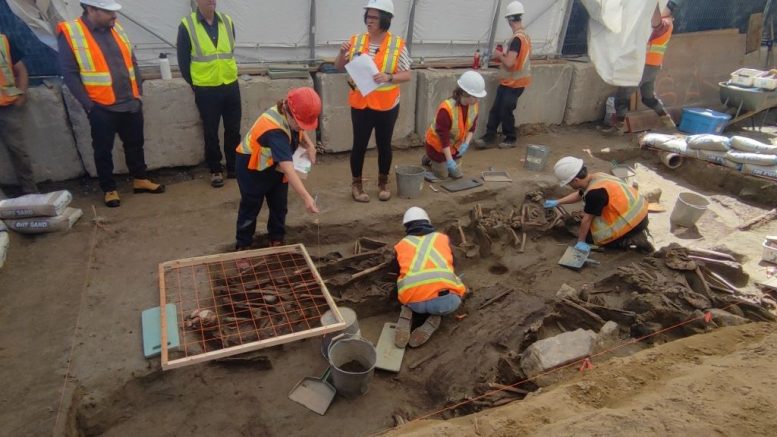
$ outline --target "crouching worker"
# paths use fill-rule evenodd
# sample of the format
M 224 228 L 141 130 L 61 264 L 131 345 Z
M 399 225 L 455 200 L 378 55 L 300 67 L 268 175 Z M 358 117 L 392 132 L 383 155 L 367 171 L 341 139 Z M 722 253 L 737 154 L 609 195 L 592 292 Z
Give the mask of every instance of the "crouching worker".
M 403 221 L 407 235 L 395 245 L 395 259 L 391 270 L 398 274 L 397 286 L 399 300 L 402 306 L 396 330 L 395 345 L 401 348 L 406 346 L 417 347 L 425 343 L 438 328 L 441 322 L 441 316 L 454 312 L 460 305 L 466 289 L 459 277 L 454 273 L 453 256 L 448 236 L 435 231 L 427 214 L 422 208 L 410 207 L 404 215 Z M 410 332 L 413 313 L 430 315 L 422 325 Z
M 440 104 L 434 120 L 426 133 L 426 154 L 422 159 L 422 165 L 430 166 L 434 174 L 439 178 L 444 179 L 448 177 L 459 178 L 463 176 L 461 169 L 461 158 L 467 150 L 475 130 L 479 111 L 478 99 L 486 96 L 485 82 L 482 76 L 474 71 L 467 71 L 457 81 L 457 87 L 454 91 L 451 98 L 444 101 Z
M 319 97 L 313 89 L 307 86 L 290 90 L 286 97 L 261 115 L 236 149 L 236 175 L 241 197 L 237 219 L 236 240 L 236 250 L 248 249 L 251 245 L 256 228 L 257 218 L 265 198 L 269 208 L 269 217 L 267 227 L 270 246 L 279 246 L 284 244 L 288 194 L 289 184 L 302 199 L 307 210 L 312 213 L 319 213 L 316 204 L 293 167 L 292 156 L 297 147 L 305 147 L 311 161 L 315 164 L 315 147 L 313 143 L 305 140 L 304 130 L 316 130 L 322 105 Z
M 580 226 L 576 248 L 589 253 L 592 244 L 602 247 L 627 249 L 635 246 L 639 251 L 652 253 L 655 249 L 648 239 L 648 202 L 632 187 L 619 178 L 605 173 L 589 173 L 582 160 L 574 157 L 564 157 L 555 164 L 554 171 L 562 187 L 568 185 L 576 191 L 558 200 L 546 200 L 544 204 L 545 208 L 553 208 L 561 204 L 569 204 L 584 201 L 584 213 Z

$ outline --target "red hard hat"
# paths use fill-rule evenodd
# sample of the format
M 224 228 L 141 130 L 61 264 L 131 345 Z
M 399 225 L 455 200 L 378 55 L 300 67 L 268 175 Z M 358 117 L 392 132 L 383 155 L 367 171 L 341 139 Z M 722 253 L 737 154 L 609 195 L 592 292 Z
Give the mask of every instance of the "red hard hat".
M 290 90 L 287 96 L 287 101 L 291 114 L 302 130 L 313 130 L 317 128 L 318 124 L 318 118 L 321 112 L 322 106 L 321 99 L 314 89 L 309 87 L 301 87 Z

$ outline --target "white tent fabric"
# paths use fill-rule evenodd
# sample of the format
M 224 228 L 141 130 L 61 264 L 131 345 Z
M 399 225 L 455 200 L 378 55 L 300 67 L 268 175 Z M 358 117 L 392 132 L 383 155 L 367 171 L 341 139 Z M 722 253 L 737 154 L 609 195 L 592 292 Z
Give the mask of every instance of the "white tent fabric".
M 352 34 L 364 31 L 363 7 L 367 0 L 219 0 L 217 10 L 230 14 L 236 23 L 238 61 L 243 63 L 295 61 L 305 61 L 311 57 L 310 30 L 314 30 L 315 44 L 313 51 L 316 59 L 333 57 L 342 43 Z M 503 13 L 509 0 L 394 0 L 395 14 L 390 31 L 405 37 L 409 36 L 410 17 L 414 6 L 411 53 L 414 58 L 438 58 L 471 56 L 477 47 L 484 53 L 488 47 L 494 15 L 498 14 L 495 41 L 500 42 L 509 37 L 510 33 Z M 119 19 L 127 30 L 142 64 L 153 63 L 161 52 L 173 53 L 180 18 L 192 11 L 192 0 L 119 0 L 123 7 Z M 534 55 L 555 55 L 560 51 L 559 37 L 572 4 L 572 0 L 524 0 L 525 11 L 524 22 L 533 41 Z M 64 18 L 71 19 L 81 15 L 79 0 L 7 0 L 11 3 L 25 4 L 28 11 L 37 4 L 45 4 L 61 11 Z M 28 13 L 16 13 L 28 24 L 39 27 Z M 48 19 L 52 32 L 57 19 L 40 13 L 44 21 Z M 311 7 L 316 11 L 313 17 L 316 26 L 311 26 Z

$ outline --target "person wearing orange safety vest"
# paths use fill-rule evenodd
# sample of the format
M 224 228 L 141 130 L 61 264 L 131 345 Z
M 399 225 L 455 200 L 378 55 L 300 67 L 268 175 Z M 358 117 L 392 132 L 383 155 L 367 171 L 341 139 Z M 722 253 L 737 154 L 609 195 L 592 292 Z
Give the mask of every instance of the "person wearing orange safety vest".
M 639 87 L 642 102 L 658 114 L 664 127 L 668 129 L 676 128 L 674 121 L 667 112 L 662 102 L 655 94 L 655 83 L 662 67 L 666 51 L 673 32 L 673 19 L 672 14 L 676 6 L 675 1 L 669 1 L 665 13 L 662 17 L 660 9 L 656 7 L 651 23 L 653 30 L 648 43 L 646 60 L 641 81 Z M 619 87 L 616 93 L 615 99 L 616 117 L 614 125 L 619 129 L 623 129 L 623 124 L 629 106 L 630 98 L 636 90 L 634 87 Z
M 266 199 L 269 209 L 269 217 L 267 226 L 269 246 L 280 246 L 284 244 L 289 184 L 303 200 L 306 210 L 312 213 L 319 213 L 314 199 L 308 192 L 294 167 L 292 157 L 298 147 L 303 147 L 310 161 L 315 165 L 316 157 L 315 144 L 304 134 L 304 130 L 313 130 L 317 128 L 322 105 L 319 95 L 311 87 L 302 87 L 290 90 L 286 97 L 261 115 L 253 125 L 236 149 L 236 175 L 241 196 L 236 227 L 236 251 L 251 248 L 257 223 L 257 217 Z
M 397 275 L 397 285 L 398 299 L 402 306 L 395 333 L 395 345 L 400 348 L 408 346 L 417 347 L 425 343 L 440 326 L 442 316 L 454 312 L 460 305 L 467 291 L 466 287 L 454 271 L 453 254 L 448 236 L 435 230 L 426 211 L 417 207 L 411 207 L 404 213 L 403 222 L 407 235 L 394 246 L 395 257 L 389 269 Z M 429 315 L 421 326 L 410 332 L 413 313 Z
M 145 167 L 143 119 L 141 99 L 142 84 L 132 46 L 125 31 L 116 19 L 117 12 L 122 7 L 114 0 L 81 0 L 83 15 L 76 20 L 59 23 L 57 27 L 59 60 L 65 84 L 84 108 L 90 123 L 95 165 L 106 205 L 110 207 L 120 207 L 120 200 L 113 174 L 113 147 L 116 133 L 122 141 L 127 165 L 133 179 L 133 192 L 162 193 L 166 188 L 149 180 Z
M 457 81 L 457 87 L 450 98 L 442 102 L 439 107 L 435 119 L 427 130 L 426 135 L 426 153 L 422 159 L 422 164 L 430 167 L 435 176 L 443 179 L 448 177 L 459 178 L 463 176 L 461 169 L 461 158 L 467 151 L 474 132 L 476 128 L 479 111 L 478 99 L 486 96 L 485 81 L 481 75 L 475 71 L 466 71 Z
M 38 193 L 38 189 L 36 185 L 30 157 L 24 143 L 24 127 L 27 116 L 27 91 L 29 78 L 27 70 L 22 60 L 23 52 L 4 34 L 0 32 L 0 143 L 4 144 L 7 149 L 21 189 L 22 194 Z
M 619 178 L 605 173 L 589 173 L 582 159 L 571 157 L 564 157 L 555 164 L 554 171 L 562 187 L 568 185 L 576 191 L 560 199 L 546 200 L 543 205 L 547 208 L 554 208 L 560 205 L 575 203 L 583 200 L 585 204 L 577 242 L 574 248 L 589 253 L 592 244 L 601 247 L 627 249 L 633 247 L 643 252 L 652 253 L 655 249 L 648 239 L 648 202 L 637 190 Z
M 501 124 L 504 140 L 498 144 L 499 148 L 514 148 L 517 144 L 517 135 L 514 112 L 519 98 L 532 81 L 531 70 L 531 40 L 523 28 L 522 17 L 525 11 L 523 4 L 517 1 L 513 1 L 507 5 L 505 17 L 508 21 L 512 34 L 511 38 L 505 43 L 506 53 L 499 45 L 494 52 L 494 60 L 500 61 L 499 74 L 499 85 L 497 89 L 495 100 L 489 112 L 486 134 L 474 144 L 479 148 L 486 148 L 497 142 L 497 130 Z
M 398 36 L 388 32 L 394 12 L 394 6 L 392 0 L 369 0 L 364 7 L 364 22 L 367 28 L 367 33 L 354 35 L 342 45 L 335 61 L 335 66 L 339 71 L 356 56 L 369 56 L 377 66 L 378 72 L 372 77 L 379 87 L 365 96 L 349 81 L 351 88 L 349 95 L 349 102 L 351 109 L 353 140 L 350 162 L 352 177 L 352 198 L 358 202 L 369 202 L 369 195 L 364 192 L 362 176 L 364 159 L 370 138 L 374 129 L 378 155 L 378 199 L 384 201 L 389 200 L 391 196 L 388 181 L 392 158 L 391 142 L 395 125 L 399 111 L 400 93 L 399 84 L 411 80 L 410 68 L 411 62 L 404 40 Z

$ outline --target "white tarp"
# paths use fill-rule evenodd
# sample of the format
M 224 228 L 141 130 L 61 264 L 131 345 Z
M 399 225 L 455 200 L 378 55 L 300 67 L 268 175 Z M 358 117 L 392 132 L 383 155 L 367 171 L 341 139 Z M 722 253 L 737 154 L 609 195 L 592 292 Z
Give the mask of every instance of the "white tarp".
M 334 57 L 340 45 L 352 34 L 364 31 L 363 7 L 367 0 L 219 0 L 217 10 L 231 15 L 236 24 L 238 61 L 244 63 L 290 61 L 303 61 L 310 58 L 311 5 L 315 5 L 315 55 L 317 59 Z M 471 56 L 478 47 L 484 54 L 487 49 L 495 11 L 498 15 L 495 37 L 497 43 L 511 36 L 503 12 L 509 0 L 394 0 L 395 14 L 390 31 L 407 38 L 412 7 L 415 3 L 414 23 L 412 31 L 412 56 L 432 58 Z M 160 52 L 175 53 L 174 45 L 181 17 L 190 13 L 193 1 L 187 0 L 119 0 L 123 7 L 119 18 L 129 34 L 141 64 L 153 63 Z M 560 46 L 559 37 L 572 2 L 568 0 L 525 0 L 524 23 L 533 42 L 533 54 L 538 55 L 553 55 L 558 53 Z M 60 10 L 65 18 L 72 19 L 82 14 L 78 0 L 9 0 L 9 3 L 25 4 L 26 13 L 14 12 L 32 27 L 46 27 L 34 24 L 36 20 L 49 21 L 52 32 L 57 19 L 42 13 L 36 18 L 29 12 L 36 4 Z
M 651 19 L 657 5 L 664 9 L 668 0 L 581 0 L 589 13 L 588 54 L 601 78 L 608 84 L 618 86 L 639 86 L 643 71 L 646 55 L 647 43 L 652 32 Z

